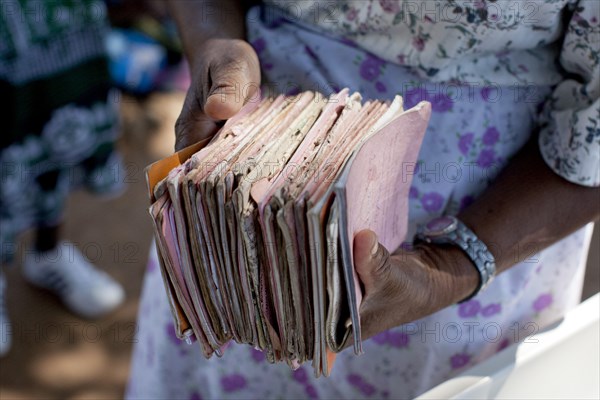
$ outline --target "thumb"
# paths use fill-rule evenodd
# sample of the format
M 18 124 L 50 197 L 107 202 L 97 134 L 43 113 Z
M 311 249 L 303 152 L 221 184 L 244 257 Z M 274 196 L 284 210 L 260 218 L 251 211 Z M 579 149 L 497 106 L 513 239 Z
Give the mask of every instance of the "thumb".
M 203 139 L 213 135 L 219 130 L 219 124 L 204 113 L 202 109 L 198 106 L 199 102 L 199 94 L 195 87 L 191 87 L 188 91 L 183 106 L 182 110 L 175 124 L 176 141 L 174 150 L 178 151 Z
M 362 230 L 355 235 L 353 244 L 355 268 L 361 280 L 365 287 L 366 294 L 369 294 L 378 283 L 386 279 L 389 271 L 389 253 L 387 249 L 378 242 L 377 234 L 370 230 Z
M 182 110 L 175 126 L 177 151 L 200 140 L 214 135 L 223 126 L 220 122 L 233 116 L 258 92 L 260 85 L 260 70 L 259 61 L 255 51 L 247 42 L 239 40 L 233 41 L 220 39 L 207 42 L 207 48 L 202 54 L 202 61 L 192 74 L 194 78 L 186 96 Z
M 211 84 L 209 89 L 204 107 L 204 110 L 207 116 L 217 121 L 229 119 L 237 113 L 246 103 L 250 99 L 258 92 L 260 84 L 260 70 L 258 60 L 253 50 L 244 52 L 244 57 L 236 59 L 232 61 L 225 61 L 211 66 L 209 70 L 209 75 Z

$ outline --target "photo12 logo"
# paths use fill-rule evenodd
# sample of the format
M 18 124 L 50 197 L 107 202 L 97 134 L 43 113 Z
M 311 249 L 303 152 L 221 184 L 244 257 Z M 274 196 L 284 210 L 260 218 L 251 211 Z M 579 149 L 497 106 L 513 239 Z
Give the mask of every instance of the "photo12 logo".
M 106 326 L 99 323 L 65 322 L 51 322 L 28 324 L 18 323 L 5 323 L 0 330 L 1 334 L 0 338 L 0 342 L 4 343 L 17 339 L 25 343 L 67 343 L 71 344 L 81 342 L 94 343 L 102 341 L 107 341 L 125 343 L 137 343 L 136 337 L 138 330 L 137 324 L 133 322 L 115 322 L 110 325 Z

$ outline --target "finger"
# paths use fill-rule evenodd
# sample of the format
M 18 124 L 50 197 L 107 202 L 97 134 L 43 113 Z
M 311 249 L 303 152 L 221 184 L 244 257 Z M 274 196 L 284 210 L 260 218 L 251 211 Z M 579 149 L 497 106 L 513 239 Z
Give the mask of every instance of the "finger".
M 176 141 L 174 150 L 178 151 L 203 139 L 212 136 L 218 131 L 219 127 L 218 123 L 204 113 L 201 107 L 200 102 L 201 95 L 197 92 L 201 90 L 193 86 L 189 90 L 186 96 L 182 110 L 175 124 Z
M 257 93 L 260 83 L 260 72 L 258 60 L 253 49 L 244 47 L 236 58 L 221 61 L 216 64 L 211 65 L 209 71 L 211 83 L 204 108 L 206 114 L 215 120 L 225 120 L 230 118 L 238 112 L 239 112 L 243 105 Z
M 215 41 L 205 56 L 206 63 L 200 64 L 193 74 L 196 78 L 186 96 L 182 110 L 176 124 L 176 151 L 217 133 L 223 121 L 235 115 L 257 92 L 260 86 L 260 70 L 258 58 L 252 47 L 245 41 Z
M 362 230 L 355 235 L 354 242 L 354 254 L 355 268 L 361 280 L 365 287 L 366 294 L 370 293 L 377 283 L 385 279 L 389 268 L 389 253 L 386 248 L 379 243 L 377 236 L 373 231 L 367 230 Z

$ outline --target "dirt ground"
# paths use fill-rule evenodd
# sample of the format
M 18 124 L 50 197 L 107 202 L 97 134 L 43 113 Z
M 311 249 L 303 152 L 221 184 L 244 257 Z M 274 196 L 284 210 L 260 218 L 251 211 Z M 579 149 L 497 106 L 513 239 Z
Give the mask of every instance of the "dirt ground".
M 152 96 L 142 104 L 136 100 L 124 97 L 121 103 L 124 133 L 119 145 L 124 155 L 126 168 L 122 176 L 128 184 L 126 192 L 118 199 L 104 201 L 82 192 L 76 192 L 70 197 L 64 230 L 64 237 L 77 244 L 92 261 L 118 279 L 126 288 L 127 300 L 123 307 L 99 321 L 86 321 L 70 315 L 51 294 L 27 286 L 19 272 L 19 255 L 14 266 L 7 270 L 9 314 L 14 325 L 12 351 L 0 361 L 0 399 L 121 399 L 128 376 L 131 349 L 135 337 L 138 302 L 149 246 L 152 239 L 150 221 L 146 211 L 147 198 L 143 169 L 149 162 L 171 151 L 173 144 L 172 128 L 183 98 L 182 94 L 158 94 Z M 593 240 L 584 291 L 584 299 L 600 290 L 600 238 L 597 228 Z M 25 253 L 31 235 L 25 235 L 20 248 L 20 254 Z

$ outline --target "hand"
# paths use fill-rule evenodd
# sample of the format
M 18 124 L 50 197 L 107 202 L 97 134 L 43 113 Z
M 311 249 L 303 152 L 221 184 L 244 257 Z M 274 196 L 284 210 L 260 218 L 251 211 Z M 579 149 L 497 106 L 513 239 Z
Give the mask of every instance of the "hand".
M 361 332 L 363 340 L 400 325 L 420 319 L 467 297 L 476 289 L 479 277 L 475 268 L 465 254 L 459 248 L 452 246 L 443 246 L 416 245 L 413 251 L 398 250 L 392 255 L 379 243 L 374 231 L 362 230 L 354 237 L 354 254 L 355 268 L 364 287 L 363 298 L 360 308 L 361 322 Z
M 190 66 L 192 77 L 192 83 L 187 93 L 181 113 L 175 125 L 176 141 L 175 149 L 179 150 L 200 140 L 213 135 L 217 132 L 220 126 L 220 122 L 229 118 L 236 114 L 250 98 L 255 95 L 260 86 L 261 79 L 259 61 L 254 49 L 245 41 L 236 39 L 209 39 L 194 52 L 194 56 L 190 60 Z

